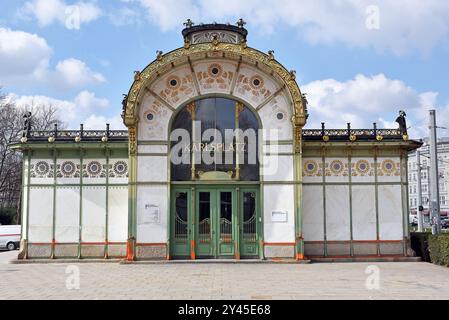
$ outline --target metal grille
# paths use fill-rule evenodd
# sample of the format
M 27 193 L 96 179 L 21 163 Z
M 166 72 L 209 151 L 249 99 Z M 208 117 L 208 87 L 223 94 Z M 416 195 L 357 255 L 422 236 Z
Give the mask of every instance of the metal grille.
M 254 244 L 257 240 L 256 225 L 256 217 L 254 213 L 253 215 L 249 220 L 244 222 L 243 225 L 243 231 L 244 229 L 243 237 L 245 242 L 254 242 Z
M 222 243 L 232 243 L 232 222 L 224 218 L 221 218 L 220 225 L 220 239 Z
M 175 226 L 175 240 L 178 242 L 184 242 L 188 240 L 188 224 L 186 221 L 182 220 L 182 218 L 178 216 L 178 213 L 176 213 Z
M 209 218 L 207 218 L 199 222 L 198 229 L 198 241 L 201 243 L 209 243 L 211 239 L 211 223 Z

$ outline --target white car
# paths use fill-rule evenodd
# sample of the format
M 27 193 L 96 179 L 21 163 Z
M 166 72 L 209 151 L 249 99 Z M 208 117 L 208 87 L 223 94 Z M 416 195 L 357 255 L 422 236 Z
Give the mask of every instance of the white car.
M 6 226 L 0 225 L 0 250 L 2 250 L 6 249 L 10 251 L 14 250 L 19 249 L 20 245 L 21 235 L 21 226 L 19 225 L 14 225 Z

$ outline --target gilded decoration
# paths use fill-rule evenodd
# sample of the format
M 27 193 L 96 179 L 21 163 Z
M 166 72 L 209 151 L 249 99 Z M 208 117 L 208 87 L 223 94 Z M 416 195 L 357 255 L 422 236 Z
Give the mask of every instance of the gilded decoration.
M 137 110 L 138 103 L 144 96 L 144 88 L 149 86 L 155 80 L 160 76 L 159 72 L 160 70 L 171 66 L 180 60 L 185 60 L 190 57 L 196 55 L 206 52 L 220 52 L 224 55 L 240 56 L 249 60 L 253 60 L 272 71 L 276 78 L 283 80 L 290 94 L 294 108 L 293 124 L 300 129 L 305 125 L 307 117 L 305 102 L 293 75 L 278 62 L 268 55 L 250 47 L 246 46 L 246 41 L 239 45 L 227 43 L 219 43 L 215 45 L 211 43 L 191 44 L 187 48 L 183 47 L 161 56 L 142 71 L 137 80 L 133 83 L 125 103 L 125 108 L 123 118 L 126 125 L 135 132 L 130 132 L 130 152 L 134 153 L 137 147 L 135 127 L 138 121 Z M 300 135 L 295 134 L 296 139 L 299 139 L 295 144 L 300 146 Z
M 213 63 L 208 66 L 207 71 L 197 71 L 196 74 L 197 79 L 201 88 L 205 90 L 209 90 L 215 88 L 222 90 L 229 90 L 234 76 L 234 72 L 229 70 L 225 70 L 222 64 L 217 63 Z
M 265 84 L 265 79 L 261 75 L 257 74 L 251 76 L 241 73 L 238 77 L 237 81 L 236 90 L 237 93 L 244 96 L 248 93 L 255 98 L 259 103 L 269 98 L 273 93 L 267 88 Z
M 400 176 L 400 163 L 394 161 L 390 159 L 387 159 L 378 164 L 378 175 L 381 176 Z
M 313 160 L 308 160 L 304 162 L 303 167 L 303 175 L 306 176 L 310 177 L 317 176 L 322 176 L 319 163 L 317 161 Z
M 372 171 L 372 166 L 368 160 L 360 160 L 355 163 L 352 163 L 352 176 L 373 176 L 374 174 L 373 169 Z
M 342 160 L 336 159 L 325 163 L 325 170 L 326 176 L 329 176 L 346 177 L 349 175 L 348 164 L 343 162 Z
M 165 101 L 173 105 L 177 105 L 183 97 L 188 97 L 192 96 L 195 92 L 195 88 L 192 75 L 189 73 L 182 77 L 175 75 L 168 76 L 166 80 L 164 88 L 162 90 L 158 91 L 158 95 Z

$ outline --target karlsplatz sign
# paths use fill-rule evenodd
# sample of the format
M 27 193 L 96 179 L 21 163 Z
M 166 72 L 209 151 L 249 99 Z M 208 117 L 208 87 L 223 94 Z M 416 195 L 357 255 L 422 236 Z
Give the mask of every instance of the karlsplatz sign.
M 230 165 L 259 164 L 265 168 L 263 172 L 271 172 L 277 170 L 278 166 L 279 130 L 275 129 L 267 130 L 262 129 L 258 130 L 250 129 L 245 130 L 241 129 L 231 129 L 219 130 L 215 128 L 203 129 L 201 121 L 194 121 L 193 125 L 191 130 L 184 129 L 180 128 L 172 131 L 170 135 L 170 141 L 173 143 L 170 151 L 170 160 L 172 164 L 177 165 L 185 164 L 189 165 L 194 164 L 220 165 L 223 164 Z M 263 140 L 269 141 L 269 160 L 264 153 Z

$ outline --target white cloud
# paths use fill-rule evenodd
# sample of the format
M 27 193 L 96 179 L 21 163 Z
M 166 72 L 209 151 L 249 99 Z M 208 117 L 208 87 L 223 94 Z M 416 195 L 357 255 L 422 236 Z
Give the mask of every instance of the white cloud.
M 399 110 L 404 109 L 408 116 L 408 125 L 412 127 L 410 132 L 413 137 L 420 137 L 427 134 L 427 122 L 428 110 L 436 105 L 437 93 L 433 92 L 418 92 L 402 81 L 389 79 L 383 74 L 372 76 L 358 75 L 353 79 L 345 82 L 341 82 L 333 79 L 312 82 L 301 87 L 302 91 L 308 95 L 310 117 L 307 127 L 312 128 L 319 128 L 324 121 L 327 128 L 345 128 L 347 123 L 351 122 L 353 128 L 371 128 L 373 122 L 377 122 L 380 127 L 394 128 L 398 126 L 395 122 Z
M 48 45 L 45 39 L 39 37 L 39 36 L 21 31 L 16 31 L 4 28 L 0 28 L 0 78 L 16 77 L 38 73 L 40 70 L 44 69 L 48 66 L 49 60 L 52 54 L 52 50 Z
M 88 85 L 100 84 L 106 81 L 105 77 L 101 74 L 93 71 L 82 61 L 72 58 L 58 62 L 54 70 L 50 65 L 50 60 L 53 53 L 46 40 L 34 34 L 4 28 L 0 28 L 0 86 L 8 86 L 19 85 L 23 87 L 32 86 L 47 86 L 56 87 L 62 89 L 78 89 Z
M 101 115 L 109 110 L 110 104 L 107 99 L 99 98 L 93 93 L 88 91 L 82 91 L 72 100 L 62 100 L 44 96 L 21 96 L 11 95 L 10 99 L 15 101 L 16 105 L 23 108 L 33 106 L 54 106 L 57 110 L 58 117 L 71 129 L 75 129 L 79 128 L 80 123 L 84 123 L 86 129 L 101 129 L 106 127 L 106 123 L 111 123 L 111 129 L 123 129 L 123 126 L 120 115 L 114 117 L 108 118 Z
M 95 3 L 89 2 L 78 2 L 73 5 L 68 5 L 64 0 L 35 0 L 26 2 L 24 6 L 20 10 L 20 15 L 27 17 L 34 17 L 42 28 L 57 22 L 63 25 L 68 29 L 80 29 L 81 25 L 89 23 L 98 19 L 102 15 L 102 11 Z
M 126 128 L 123 123 L 121 116 L 109 117 L 91 115 L 91 116 L 87 118 L 84 122 L 84 128 L 87 130 L 97 130 L 102 129 L 106 127 L 106 124 L 110 124 L 110 129 L 113 130 L 125 130 Z
M 280 26 L 286 26 L 296 29 L 296 33 L 301 37 L 314 44 L 320 44 L 343 43 L 351 47 L 373 47 L 380 51 L 391 50 L 397 54 L 402 54 L 411 50 L 417 50 L 427 52 L 442 42 L 447 43 L 447 37 L 449 33 L 449 2 L 438 0 L 357 0 L 343 0 L 335 1 L 321 0 L 309 1 L 287 0 L 196 0 L 164 0 L 139 0 L 140 5 L 147 9 L 149 19 L 164 31 L 180 28 L 186 19 L 190 18 L 197 22 L 226 21 L 233 23 L 240 17 L 245 18 L 251 26 L 263 33 L 272 33 Z M 374 6 L 379 13 L 379 28 L 367 28 L 367 21 L 371 22 L 372 11 L 366 11 Z
M 103 75 L 94 72 L 83 62 L 73 58 L 72 58 L 59 62 L 56 67 L 56 73 L 55 75 L 57 79 L 62 81 L 66 85 L 70 87 L 79 87 L 88 84 L 92 84 L 101 83 L 106 81 Z

